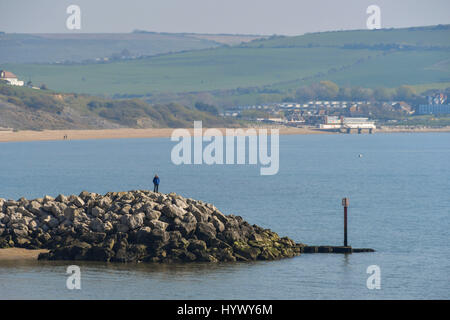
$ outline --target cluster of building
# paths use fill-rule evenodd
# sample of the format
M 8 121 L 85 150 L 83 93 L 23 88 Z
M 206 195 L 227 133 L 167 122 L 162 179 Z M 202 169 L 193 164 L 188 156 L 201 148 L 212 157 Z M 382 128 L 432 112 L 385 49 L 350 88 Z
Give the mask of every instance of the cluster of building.
M 414 114 L 423 115 L 427 115 L 431 114 L 435 115 L 444 114 L 450 114 L 450 104 L 448 103 L 448 99 L 446 94 L 442 93 L 439 93 L 431 96 L 427 96 L 428 104 L 420 105 L 416 108 L 416 113 Z
M 293 126 L 313 126 L 323 130 L 329 130 L 345 132 L 349 133 L 355 131 L 360 133 L 364 130 L 371 133 L 376 129 L 375 123 L 367 118 L 355 117 L 333 116 L 328 114 L 334 110 L 343 109 L 357 111 L 360 106 L 369 104 L 372 102 L 358 101 L 354 102 L 348 101 L 311 101 L 305 104 L 293 103 L 281 103 L 253 106 L 242 106 L 227 110 L 221 115 L 228 116 L 237 117 L 244 114 L 243 112 L 247 110 L 262 111 L 267 115 L 263 118 L 259 117 L 253 120 L 258 122 L 278 124 Z
M 375 125 L 366 118 L 360 118 L 366 116 L 370 116 L 374 110 L 384 110 L 388 112 L 394 112 L 400 115 L 405 115 L 450 114 L 450 107 L 446 94 L 441 93 L 426 97 L 429 104 L 412 107 L 414 106 L 403 101 L 380 102 L 364 101 L 310 101 L 306 103 L 299 103 L 289 102 L 260 105 L 240 106 L 231 108 L 222 113 L 223 116 L 238 117 L 246 118 L 247 113 L 244 111 L 260 111 L 264 118 L 260 116 L 256 118 L 247 117 L 247 120 L 255 120 L 259 122 L 272 123 L 276 123 L 295 126 L 304 125 L 315 126 L 325 129 L 334 129 L 338 126 L 345 128 L 351 127 L 350 122 L 353 121 L 359 123 L 359 127 L 365 129 L 373 129 Z M 344 115 L 348 117 L 340 117 Z
M 259 105 L 237 106 L 224 111 L 221 115 L 223 116 L 238 117 L 243 111 L 248 110 L 263 111 L 266 113 L 271 115 L 273 119 L 277 119 L 279 114 L 284 114 L 284 118 L 289 122 L 304 122 L 302 117 L 316 115 L 326 115 L 326 109 L 336 108 L 340 109 L 357 108 L 357 106 L 371 104 L 371 101 L 353 101 L 355 102 L 347 101 L 311 101 L 302 104 L 293 102 L 277 103 Z

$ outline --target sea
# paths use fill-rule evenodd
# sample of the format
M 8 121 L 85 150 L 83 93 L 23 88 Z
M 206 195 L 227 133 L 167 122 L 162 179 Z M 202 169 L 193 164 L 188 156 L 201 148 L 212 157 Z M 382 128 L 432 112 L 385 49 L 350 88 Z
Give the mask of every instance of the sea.
M 375 133 L 377 134 L 291 135 L 279 136 L 279 172 L 274 175 L 261 175 L 259 164 L 225 165 L 187 164 L 175 165 L 170 158 L 175 143 L 168 138 L 17 142 L 0 144 L 0 198 L 11 199 L 77 194 L 84 190 L 99 193 L 153 188 L 152 179 L 156 173 L 161 179 L 160 192 L 171 192 L 212 203 L 225 214 L 239 215 L 249 222 L 272 230 L 295 241 L 311 245 L 343 245 L 343 198 L 348 197 L 348 243 L 355 248 L 374 248 L 374 253 L 332 254 L 303 254 L 295 258 L 272 261 L 225 263 L 160 264 L 144 263 L 134 264 L 57 261 L 0 261 L 0 299 L 397 299 L 450 299 L 450 133 Z M 68 265 L 80 266 L 81 289 L 71 290 L 66 286 Z

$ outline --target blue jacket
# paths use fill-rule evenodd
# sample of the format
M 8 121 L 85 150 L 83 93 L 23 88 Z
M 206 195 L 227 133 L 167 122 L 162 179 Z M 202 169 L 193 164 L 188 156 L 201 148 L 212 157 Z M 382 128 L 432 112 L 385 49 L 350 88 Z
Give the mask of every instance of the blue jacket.
M 153 182 L 155 185 L 159 185 L 160 181 L 159 177 L 154 177 Z

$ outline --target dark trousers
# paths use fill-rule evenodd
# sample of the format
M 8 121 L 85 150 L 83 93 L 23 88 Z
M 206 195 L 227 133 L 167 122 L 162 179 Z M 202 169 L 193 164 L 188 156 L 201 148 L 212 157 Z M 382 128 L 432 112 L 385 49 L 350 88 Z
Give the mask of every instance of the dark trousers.
M 159 185 L 158 184 L 154 184 L 154 192 L 158 192 L 158 187 Z

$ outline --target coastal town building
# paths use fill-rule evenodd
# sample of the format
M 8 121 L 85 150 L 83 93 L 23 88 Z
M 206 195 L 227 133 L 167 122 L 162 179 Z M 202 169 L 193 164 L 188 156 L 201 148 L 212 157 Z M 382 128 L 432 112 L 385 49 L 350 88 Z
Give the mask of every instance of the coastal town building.
M 419 115 L 433 115 L 446 114 L 450 114 L 450 104 L 430 104 L 428 105 L 420 105 L 417 107 L 416 114 Z
M 350 133 L 354 130 L 359 132 L 360 134 L 363 130 L 367 130 L 370 134 L 376 129 L 375 122 L 371 121 L 367 118 L 348 117 L 338 116 L 324 116 L 324 123 L 319 124 L 318 128 L 325 130 L 337 130 L 346 132 Z
M 406 113 L 407 114 L 413 114 L 414 112 L 414 110 L 412 106 L 405 102 L 401 101 L 400 102 L 396 102 L 392 103 L 392 106 L 395 110 Z
M 441 93 L 436 94 L 428 97 L 427 96 L 428 104 L 424 105 L 419 105 L 416 110 L 416 114 L 421 115 L 429 115 L 450 114 L 450 105 L 448 102 L 447 95 L 446 95 L 442 93 Z
M 0 81 L 6 81 L 8 84 L 16 86 L 22 86 L 24 85 L 24 81 L 19 80 L 17 76 L 11 72 L 4 70 L 0 70 Z

